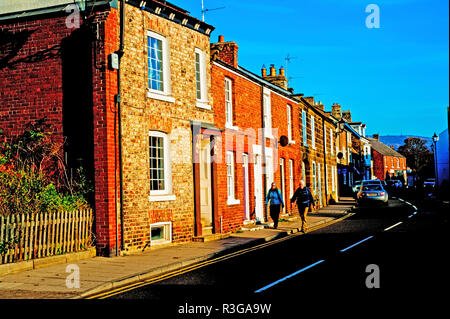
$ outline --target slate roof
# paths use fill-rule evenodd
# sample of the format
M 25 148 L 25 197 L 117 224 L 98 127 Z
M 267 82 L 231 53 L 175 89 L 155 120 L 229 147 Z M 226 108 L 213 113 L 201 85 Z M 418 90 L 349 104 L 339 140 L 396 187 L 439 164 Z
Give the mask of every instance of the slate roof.
M 388 156 L 395 157 L 405 158 L 404 156 L 391 148 L 383 143 L 373 138 L 370 138 L 366 137 L 369 141 L 371 145 L 372 148 L 379 153 L 384 156 Z

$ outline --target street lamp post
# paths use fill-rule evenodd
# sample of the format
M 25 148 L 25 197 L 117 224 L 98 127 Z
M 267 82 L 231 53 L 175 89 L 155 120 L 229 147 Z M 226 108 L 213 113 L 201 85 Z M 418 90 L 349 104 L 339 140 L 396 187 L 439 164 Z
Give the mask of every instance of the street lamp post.
M 437 143 L 439 139 L 439 137 L 435 132 L 432 138 L 434 145 L 434 150 L 435 168 L 435 186 L 436 192 L 439 186 L 438 172 L 437 157 Z

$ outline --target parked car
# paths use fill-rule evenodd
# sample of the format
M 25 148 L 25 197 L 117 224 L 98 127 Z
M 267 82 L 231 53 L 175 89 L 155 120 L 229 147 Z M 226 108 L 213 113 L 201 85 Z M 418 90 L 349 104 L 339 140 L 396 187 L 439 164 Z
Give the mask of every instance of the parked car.
M 387 191 L 383 188 L 381 184 L 365 184 L 363 183 L 357 195 L 357 202 L 359 206 L 368 203 L 375 203 L 382 204 L 388 206 L 388 202 L 389 198 Z
M 379 185 L 383 187 L 383 183 L 382 181 L 378 179 L 373 179 L 375 180 L 365 180 L 361 181 L 361 186 L 368 185 Z
M 425 180 L 423 184 L 424 184 L 424 187 L 434 187 L 435 185 L 435 179 L 433 178 L 429 178 Z

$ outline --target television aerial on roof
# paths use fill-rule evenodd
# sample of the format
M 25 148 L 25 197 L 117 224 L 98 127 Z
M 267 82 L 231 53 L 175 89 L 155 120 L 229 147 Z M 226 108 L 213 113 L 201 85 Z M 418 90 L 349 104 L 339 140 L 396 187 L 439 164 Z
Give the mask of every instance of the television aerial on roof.
M 202 0 L 202 21 L 205 22 L 205 13 L 209 11 L 212 11 L 224 9 L 226 7 L 221 7 L 209 9 L 204 7 L 204 0 Z

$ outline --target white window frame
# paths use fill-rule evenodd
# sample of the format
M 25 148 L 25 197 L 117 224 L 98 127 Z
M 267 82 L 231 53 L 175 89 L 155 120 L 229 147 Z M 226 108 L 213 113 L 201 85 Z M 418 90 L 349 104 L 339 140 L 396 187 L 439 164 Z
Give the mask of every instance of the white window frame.
M 170 243 L 172 242 L 172 223 L 170 222 L 161 222 L 159 223 L 155 223 L 150 225 L 150 245 L 153 246 Z M 156 240 L 152 240 L 151 238 L 151 234 L 152 228 L 160 228 L 162 227 L 163 228 L 164 238 Z
M 175 200 L 176 196 L 172 194 L 172 172 L 170 156 L 170 149 L 169 136 L 165 133 L 158 131 L 149 131 L 149 140 L 151 136 L 152 137 L 162 138 L 164 150 L 163 149 L 164 163 L 164 186 L 165 186 L 163 190 L 150 190 L 149 201 L 168 201 Z M 149 160 L 149 177 L 151 176 L 150 169 L 150 157 Z M 149 142 L 149 158 L 150 156 L 150 140 Z
M 317 172 L 316 163 L 314 160 L 312 163 L 312 176 L 313 180 L 312 182 L 313 190 L 313 194 L 316 195 L 317 191 Z
M 265 170 L 266 180 L 266 186 L 267 190 L 271 188 L 271 185 L 274 181 L 274 163 L 273 152 L 271 148 L 270 147 L 266 147 L 265 162 L 265 167 L 264 165 Z
M 227 204 L 229 205 L 233 205 L 238 204 L 241 202 L 235 198 L 235 185 L 236 187 L 235 180 L 235 153 L 232 151 L 227 151 L 226 154 L 227 177 Z
M 302 110 L 302 122 L 303 144 L 306 147 L 308 147 L 307 136 L 307 124 L 306 111 L 304 110 Z
M 324 122 L 323 129 L 324 135 L 323 133 L 324 139 L 324 153 L 327 154 L 328 154 L 327 145 L 327 140 L 326 127 Z
M 302 161 L 301 165 L 302 171 L 302 180 L 306 182 L 306 167 L 304 162 Z
M 225 105 L 225 127 L 229 129 L 237 130 L 237 126 L 233 126 L 233 107 L 234 109 L 233 101 L 233 80 L 227 77 L 225 77 L 224 83 Z M 227 92 L 228 90 L 229 100 L 227 98 Z
M 311 143 L 312 149 L 316 149 L 315 142 L 315 119 L 313 115 L 310 116 L 311 124 L 310 122 L 311 130 Z
M 292 138 L 292 131 L 293 133 L 292 124 L 292 106 L 289 104 L 287 104 L 287 121 L 288 135 L 288 139 L 290 144 L 295 144 L 295 142 Z
M 334 155 L 334 136 L 332 128 L 329 129 L 330 137 L 330 147 L 331 155 Z
M 292 198 L 294 193 L 294 161 L 291 159 L 289 159 L 289 188 L 290 186 L 289 195 L 290 193 L 289 198 Z
M 272 128 L 271 107 L 271 91 L 265 88 L 263 90 L 263 110 L 264 124 L 263 122 L 265 137 L 268 138 L 273 138 Z
M 196 82 L 195 88 L 195 92 L 197 107 L 205 109 L 211 110 L 211 106 L 208 103 L 207 80 L 206 59 L 206 55 L 204 51 L 198 48 L 195 48 L 194 56 L 195 56 L 194 62 L 195 64 L 195 84 Z M 197 83 L 197 72 L 199 71 L 200 81 L 200 98 L 198 98 Z M 196 58 L 199 54 L 199 66 L 200 70 L 197 69 L 197 65 Z
M 147 31 L 147 66 L 148 88 L 147 97 L 167 102 L 174 103 L 176 99 L 172 96 L 171 87 L 171 83 L 170 60 L 170 52 L 169 39 L 157 33 L 151 31 Z M 161 41 L 162 43 L 162 59 L 163 67 L 162 71 L 163 75 L 163 86 L 164 86 L 162 91 L 153 89 L 151 89 L 150 85 L 149 64 L 150 48 L 149 37 L 151 37 Z

